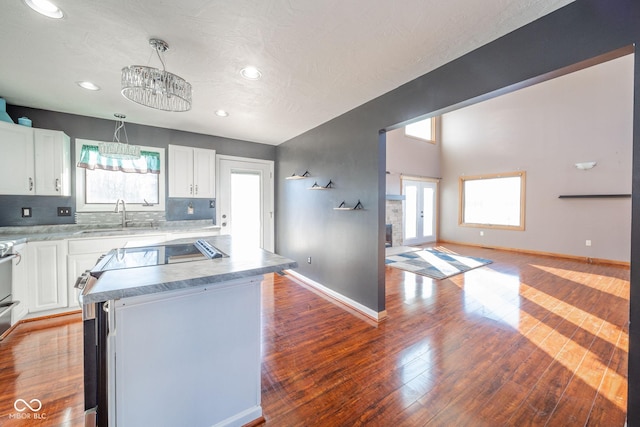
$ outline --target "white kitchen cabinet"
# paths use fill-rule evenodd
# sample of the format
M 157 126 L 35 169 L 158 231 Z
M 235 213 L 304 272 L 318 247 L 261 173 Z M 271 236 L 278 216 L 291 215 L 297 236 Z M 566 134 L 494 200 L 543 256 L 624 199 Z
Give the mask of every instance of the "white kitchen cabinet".
M 168 165 L 169 175 L 169 197 L 200 198 L 215 198 L 215 150 L 181 146 L 169 145 L 169 161 Z
M 28 127 L 8 123 L 0 121 L 0 165 L 0 194 L 7 195 L 31 195 L 35 194 L 34 156 L 33 129 Z
M 8 123 L 0 122 L 0 176 L 0 194 L 7 195 L 43 195 L 66 196 L 70 195 L 70 142 L 69 137 L 60 131 L 37 129 Z
M 29 262 L 28 277 L 28 289 L 29 313 L 38 312 L 53 309 L 65 308 L 68 304 L 67 277 L 67 267 L 66 263 L 67 247 L 67 241 L 40 241 L 27 244 L 27 250 Z
M 47 130 L 43 129 L 34 129 L 35 177 L 35 195 L 42 195 L 65 196 L 70 196 L 70 139 L 67 135 L 60 131 Z
M 13 259 L 12 272 L 12 299 L 21 303 L 13 308 L 11 323 L 12 325 L 18 322 L 28 314 L 28 291 L 27 287 L 28 281 L 28 262 L 27 245 L 25 244 L 14 245 L 13 251 L 19 256 Z

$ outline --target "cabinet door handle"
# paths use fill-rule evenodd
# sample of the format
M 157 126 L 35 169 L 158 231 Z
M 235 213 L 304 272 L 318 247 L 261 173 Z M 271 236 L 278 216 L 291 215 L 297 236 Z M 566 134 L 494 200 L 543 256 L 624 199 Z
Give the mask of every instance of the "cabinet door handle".
M 60 191 L 60 180 L 61 179 L 57 178 L 55 180 L 55 191 Z
M 196 183 L 195 188 L 195 193 L 197 196 L 198 192 L 198 186 Z
M 32 177 L 29 177 L 29 191 L 32 191 L 33 190 L 34 182 Z
M 190 194 L 193 194 L 193 184 L 191 184 L 190 187 Z

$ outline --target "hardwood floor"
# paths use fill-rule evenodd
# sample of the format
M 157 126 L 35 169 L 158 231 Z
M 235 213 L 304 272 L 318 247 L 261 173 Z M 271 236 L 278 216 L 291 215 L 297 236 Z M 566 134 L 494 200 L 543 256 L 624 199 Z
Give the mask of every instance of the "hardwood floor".
M 329 301 L 287 276 L 267 275 L 263 287 L 263 338 L 262 403 L 267 426 L 494 426 L 500 425 L 597 426 L 623 426 L 625 422 L 627 381 L 629 269 L 448 244 L 444 247 L 460 254 L 490 258 L 495 263 L 440 282 L 387 267 L 387 320 L 378 324 Z M 20 325 L 0 345 L 0 425 L 82 425 L 82 389 L 81 326 L 78 315 Z M 13 419 L 15 399 L 41 399 L 46 420 Z

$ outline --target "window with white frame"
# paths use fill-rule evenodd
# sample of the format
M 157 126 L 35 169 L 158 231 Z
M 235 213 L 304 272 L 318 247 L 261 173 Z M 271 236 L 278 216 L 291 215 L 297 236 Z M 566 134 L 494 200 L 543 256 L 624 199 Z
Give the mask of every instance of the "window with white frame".
M 405 128 L 405 136 L 418 139 L 429 142 L 435 144 L 436 142 L 436 122 L 435 118 L 430 118 L 422 120 L 406 125 Z
M 460 177 L 459 212 L 459 224 L 465 226 L 519 230 L 525 230 L 525 187 L 526 175 L 524 171 L 506 173 L 478 176 Z
M 165 209 L 165 150 L 157 147 L 148 147 L 142 146 L 142 157 L 138 160 L 132 161 L 107 159 L 101 158 L 97 152 L 98 141 L 76 139 L 76 157 L 77 161 L 76 176 L 76 199 L 77 211 L 84 212 L 113 210 L 117 199 L 125 200 L 128 210 L 160 211 Z

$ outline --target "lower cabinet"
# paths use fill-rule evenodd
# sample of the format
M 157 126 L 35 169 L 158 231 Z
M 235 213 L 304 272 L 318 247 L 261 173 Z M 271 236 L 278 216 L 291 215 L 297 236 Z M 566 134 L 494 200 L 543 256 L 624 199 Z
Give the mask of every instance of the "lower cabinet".
M 67 247 L 67 241 L 40 241 L 28 243 L 27 252 L 29 263 L 27 281 L 29 313 L 68 307 L 68 302 L 66 261 Z

